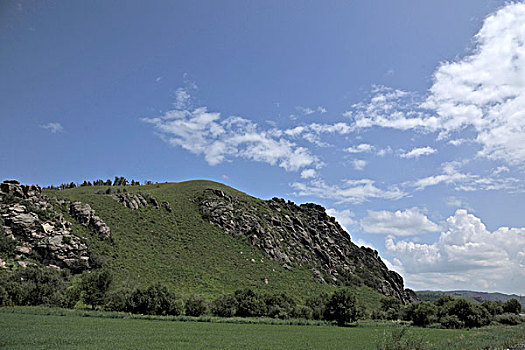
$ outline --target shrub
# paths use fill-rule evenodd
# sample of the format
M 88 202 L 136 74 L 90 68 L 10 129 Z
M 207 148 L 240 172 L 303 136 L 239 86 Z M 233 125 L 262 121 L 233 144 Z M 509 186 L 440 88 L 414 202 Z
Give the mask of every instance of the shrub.
M 503 313 L 503 303 L 499 301 L 485 301 L 481 304 L 487 311 L 487 312 L 493 316 L 500 315 Z
M 186 300 L 185 307 L 185 314 L 189 316 L 192 316 L 197 317 L 202 315 L 206 312 L 207 306 L 205 301 L 203 297 L 192 295 Z
M 166 287 L 159 284 L 155 284 L 145 288 L 139 288 L 133 291 L 129 299 L 129 305 L 128 309 L 130 312 L 154 315 L 181 315 L 183 310 L 182 300 L 177 296 L 169 291 Z
M 263 300 L 266 306 L 267 316 L 275 318 L 286 319 L 290 317 L 296 305 L 295 300 L 285 293 L 278 293 L 274 294 L 268 294 L 263 296 Z
M 490 323 L 490 315 L 486 309 L 478 304 L 474 304 L 463 299 L 458 299 L 454 301 L 449 303 L 444 306 L 446 314 L 450 316 L 454 315 L 457 316 L 460 321 L 464 323 L 465 327 L 471 328 L 474 327 L 480 327 L 486 325 Z
M 8 293 L 7 292 L 4 287 L 0 286 L 0 307 L 5 306 L 7 306 L 11 304 L 11 300 Z
M 293 318 L 312 319 L 313 317 L 313 311 L 310 307 L 303 305 L 298 305 L 293 309 L 292 316 Z
M 414 309 L 412 315 L 411 319 L 414 325 L 419 326 L 425 327 L 431 323 L 435 320 L 436 310 L 437 312 L 435 305 L 429 302 L 425 301 L 423 302 L 419 302 Z
M 519 316 L 513 313 L 506 313 L 499 315 L 495 316 L 494 320 L 499 323 L 501 324 L 510 325 L 516 325 L 520 323 L 521 321 Z
M 85 303 L 92 306 L 93 310 L 99 305 L 103 305 L 107 293 L 112 283 L 113 279 L 111 273 L 107 270 L 92 270 L 94 271 L 83 273 L 80 285 L 82 298 Z
M 220 296 L 213 301 L 210 308 L 212 313 L 218 316 L 223 317 L 231 317 L 235 315 L 237 311 L 238 303 L 236 298 L 232 295 L 225 294 Z
M 328 299 L 328 295 L 327 293 L 323 293 L 319 295 L 312 296 L 306 299 L 305 303 L 308 307 L 312 309 L 312 315 L 313 319 L 317 320 L 321 320 L 324 316 L 325 306 Z
M 12 258 L 16 256 L 17 253 L 16 248 L 16 241 L 12 239 L 9 237 L 1 237 L 0 240 L 0 254 L 1 254 L 8 258 Z M 1 221 L 0 223 L 0 230 L 3 230 L 3 227 L 1 225 Z M 0 235 L 3 235 L 3 232 L 0 232 Z
M 464 328 L 465 325 L 463 321 L 460 321 L 458 317 L 455 315 L 447 315 L 440 318 L 440 323 L 442 327 L 449 329 L 459 329 Z
M 243 317 L 250 317 L 261 316 L 265 314 L 265 306 L 264 302 L 260 299 L 258 295 L 250 289 L 244 289 L 235 291 L 235 297 L 238 303 L 236 315 Z
M 338 290 L 334 292 L 328 302 L 327 302 L 324 314 L 325 319 L 331 321 L 335 321 L 340 327 L 347 323 L 355 321 L 357 318 L 357 310 L 356 299 L 351 290 L 344 288 Z
M 522 305 L 521 304 L 517 299 L 514 298 L 509 300 L 503 304 L 503 311 L 506 313 L 511 313 L 518 314 L 520 313 L 522 309 Z

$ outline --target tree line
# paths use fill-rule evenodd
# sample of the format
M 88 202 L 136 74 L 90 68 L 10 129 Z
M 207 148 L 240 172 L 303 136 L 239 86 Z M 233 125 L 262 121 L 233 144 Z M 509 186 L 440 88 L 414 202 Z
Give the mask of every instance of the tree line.
M 32 266 L 9 273 L 3 271 L 0 275 L 0 306 L 19 305 L 45 305 L 72 308 L 80 302 L 94 309 L 100 309 L 150 315 L 177 315 L 198 316 L 210 314 L 222 317 L 267 317 L 283 319 L 296 318 L 331 321 L 341 326 L 359 319 L 392 320 L 400 320 L 411 321 L 413 325 L 425 327 L 431 325 L 443 328 L 471 328 L 484 326 L 494 322 L 505 324 L 520 324 L 521 304 L 515 298 L 506 302 L 486 301 L 480 304 L 461 299 L 455 299 L 450 296 L 444 296 L 432 303 L 425 301 L 403 305 L 400 300 L 392 297 L 386 297 L 381 300 L 379 309 L 369 313 L 359 303 L 353 291 L 348 288 L 340 288 L 331 293 L 323 293 L 306 298 L 303 303 L 283 292 L 261 293 L 249 288 L 239 289 L 232 293 L 222 295 L 208 301 L 201 296 L 194 295 L 184 298 L 159 283 L 147 286 L 115 288 L 112 274 L 106 269 L 86 271 L 81 275 L 79 283 L 71 284 L 71 274 L 66 270 L 44 269 Z
M 123 176 L 115 176 L 114 180 L 109 179 L 105 180 L 99 179 L 91 181 L 84 180 L 82 183 L 78 184 L 74 182 L 67 183 L 63 183 L 57 186 L 52 185 L 45 187 L 46 189 L 59 190 L 71 189 L 72 188 L 90 186 L 125 186 L 129 185 L 134 186 L 139 186 L 141 185 L 140 181 L 133 180 L 129 181 Z M 150 185 L 154 183 L 148 180 L 143 183 L 146 185 Z

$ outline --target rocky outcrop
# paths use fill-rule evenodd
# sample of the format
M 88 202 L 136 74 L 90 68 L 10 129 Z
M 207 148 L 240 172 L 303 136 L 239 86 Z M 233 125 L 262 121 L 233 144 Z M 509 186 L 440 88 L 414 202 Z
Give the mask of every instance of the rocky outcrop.
M 15 259 L 17 264 L 24 267 L 35 263 L 25 260 L 36 260 L 45 265 L 52 268 L 87 268 L 89 264 L 89 257 L 86 245 L 82 239 L 72 234 L 72 224 L 66 220 L 62 214 L 56 212 L 48 196 L 42 196 L 40 187 L 33 185 L 20 185 L 17 181 L 9 180 L 3 182 L 0 186 L 0 227 L 3 234 L 1 239 L 12 241 L 15 247 Z
M 135 210 L 141 207 L 147 207 L 150 205 L 159 210 L 159 205 L 157 199 L 148 193 L 141 194 L 125 193 L 115 194 L 110 196 L 126 207 Z
M 109 238 L 111 234 L 109 226 L 99 217 L 94 214 L 96 214 L 94 210 L 88 204 L 84 204 L 80 202 L 72 202 L 69 206 L 69 214 L 79 223 L 84 226 L 89 227 L 103 239 Z
M 309 203 L 298 206 L 292 202 L 277 198 L 266 201 L 248 202 L 242 201 L 219 190 L 207 189 L 199 199 L 200 211 L 204 218 L 223 229 L 227 233 L 244 238 L 251 244 L 259 248 L 270 258 L 283 263 L 283 268 L 293 269 L 293 266 L 303 266 L 311 268 L 314 275 L 323 283 L 334 284 L 347 284 L 364 283 L 386 296 L 394 296 L 406 303 L 414 299 L 414 294 L 404 289 L 402 277 L 395 272 L 389 270 L 375 251 L 369 248 L 358 247 L 351 240 L 350 236 L 337 222 L 334 218 L 326 214 L 325 208 L 317 204 Z

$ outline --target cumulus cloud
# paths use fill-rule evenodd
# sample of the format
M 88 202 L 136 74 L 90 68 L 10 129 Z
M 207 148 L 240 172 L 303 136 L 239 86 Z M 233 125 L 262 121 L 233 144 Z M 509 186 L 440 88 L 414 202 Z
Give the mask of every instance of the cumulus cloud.
M 346 148 L 345 151 L 349 153 L 364 153 L 373 151 L 375 148 L 375 147 L 369 144 L 359 144 L 359 145 Z
M 41 125 L 41 128 L 49 130 L 50 132 L 54 134 L 63 132 L 64 130 L 63 126 L 60 123 L 56 122 L 51 122 L 43 125 Z
M 446 221 L 446 231 L 442 232 L 438 240 L 432 244 L 422 244 L 404 240 L 396 242 L 393 236 L 388 237 L 385 242 L 386 249 L 391 256 L 397 257 L 397 268 L 403 270 L 408 283 L 418 288 L 429 288 L 452 289 L 459 288 L 499 290 L 505 292 L 525 292 L 525 228 L 514 228 L 502 227 L 492 232 L 487 229 L 480 219 L 463 209 L 459 209 Z
M 428 219 L 428 217 L 417 208 L 415 207 L 403 211 L 399 210 L 393 212 L 382 210 L 384 211 L 375 211 L 369 210 L 368 214 L 365 218 L 361 219 L 360 224 L 364 232 L 402 236 L 408 236 L 415 235 L 427 232 L 435 232 L 440 230 L 440 226 Z
M 371 199 L 378 199 L 376 198 L 395 200 L 405 197 L 408 194 L 394 186 L 387 189 L 381 189 L 375 185 L 375 181 L 370 179 L 348 180 L 344 180 L 341 185 L 331 185 L 327 184 L 322 180 L 318 179 L 308 183 L 300 182 L 291 183 L 291 187 L 296 191 L 292 193 L 297 196 L 311 196 L 319 198 L 335 200 L 337 204 L 346 203 L 359 204 L 367 201 Z
M 375 87 L 373 97 L 366 103 L 355 104 L 345 115 L 353 119 L 353 125 L 357 128 L 367 128 L 375 126 L 403 130 L 415 129 L 428 132 L 439 132 L 438 138 L 446 137 L 455 132 L 470 129 L 476 133 L 475 141 L 481 145 L 480 156 L 492 159 L 501 159 L 510 164 L 519 164 L 525 162 L 525 81 L 525 27 L 522 22 L 525 17 L 525 3 L 510 3 L 486 19 L 475 37 L 475 49 L 468 55 L 454 62 L 445 62 L 438 67 L 433 76 L 433 84 L 425 98 L 405 91 L 383 87 Z M 451 143 L 457 145 L 461 142 L 457 140 Z
M 437 150 L 431 147 L 427 146 L 426 147 L 416 148 L 415 148 L 408 152 L 401 154 L 400 157 L 405 158 L 418 158 L 421 156 L 429 155 L 434 153 L 438 151 Z
M 153 125 L 164 141 L 174 146 L 179 146 L 195 154 L 202 154 L 210 165 L 216 165 L 235 157 L 276 165 L 288 171 L 297 171 L 306 167 L 321 167 L 322 163 L 316 156 L 312 155 L 308 149 L 301 147 L 286 139 L 280 138 L 265 130 L 260 130 L 256 123 L 240 117 L 233 117 L 223 118 L 219 112 L 208 112 L 206 106 L 191 110 L 187 109 L 176 109 L 169 111 L 161 117 L 141 119 L 145 122 Z M 186 97 L 182 96 L 181 101 L 186 101 Z
M 326 210 L 327 214 L 336 218 L 336 219 L 343 228 L 348 232 L 351 232 L 348 228 L 356 224 L 355 220 L 353 219 L 355 214 L 348 209 L 340 210 L 338 210 L 334 208 L 330 208 Z
M 353 168 L 356 170 L 361 171 L 366 167 L 367 163 L 367 161 L 359 159 L 356 159 L 352 161 Z
M 317 174 L 315 170 L 313 169 L 306 169 L 301 172 L 301 178 L 306 179 L 315 177 Z

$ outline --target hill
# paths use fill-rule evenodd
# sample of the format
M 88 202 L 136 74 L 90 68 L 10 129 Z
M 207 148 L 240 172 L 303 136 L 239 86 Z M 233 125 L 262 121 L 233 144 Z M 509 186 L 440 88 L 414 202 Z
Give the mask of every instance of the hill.
M 464 298 L 470 300 L 480 303 L 487 300 L 493 301 L 497 301 L 506 302 L 511 299 L 517 299 L 525 308 L 525 296 L 519 296 L 515 294 L 507 294 L 495 292 L 482 292 L 462 290 L 457 290 L 453 291 L 417 291 L 416 293 L 419 299 L 432 302 L 436 300 L 440 297 L 444 295 L 450 295 L 454 297 L 460 298 Z
M 103 266 L 111 269 L 119 285 L 146 285 L 159 282 L 184 295 L 200 294 L 209 298 L 245 287 L 255 288 L 262 291 L 284 291 L 300 299 L 344 285 L 352 286 L 365 304 L 377 305 L 382 296 L 393 296 L 406 303 L 416 297 L 403 287 L 403 280 L 397 273 L 388 270 L 375 251 L 355 245 L 333 217 L 327 215 L 324 208 L 313 203 L 298 205 L 283 199 L 260 200 L 222 184 L 208 181 L 194 181 L 134 186 L 84 186 L 60 190 L 54 189 L 41 189 L 34 185 L 21 185 L 16 181 L 5 181 L 0 188 L 0 234 L 2 241 L 0 252 L 0 264 L 8 270 L 34 264 L 56 269 L 68 269 L 74 273 Z

